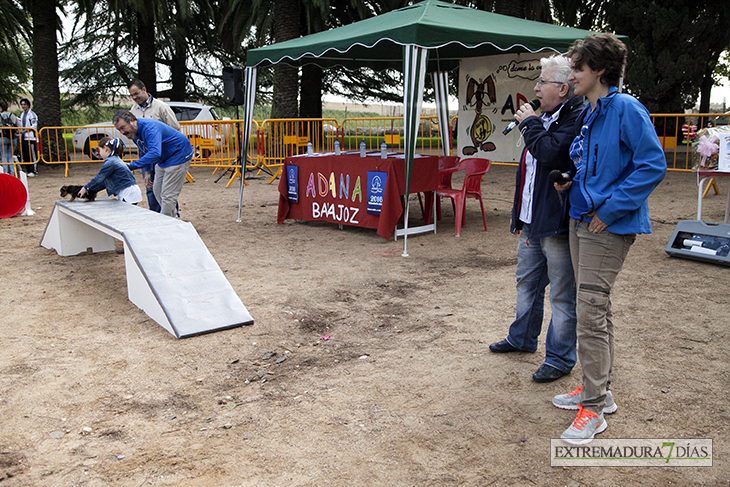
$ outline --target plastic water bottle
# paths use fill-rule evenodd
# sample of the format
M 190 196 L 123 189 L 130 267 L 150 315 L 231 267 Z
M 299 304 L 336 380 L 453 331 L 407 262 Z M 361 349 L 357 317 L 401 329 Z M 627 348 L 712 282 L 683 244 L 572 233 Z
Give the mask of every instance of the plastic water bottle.
M 308 141 L 307 146 L 307 156 L 312 156 L 313 154 L 313 146 L 311 142 L 312 141 Z
M 339 141 L 337 138 L 334 142 L 334 151 L 335 155 L 339 155 L 341 154 L 341 150 Z
M 386 159 L 387 157 L 387 145 L 384 140 L 381 144 L 380 148 L 381 154 L 381 159 Z
M 365 156 L 366 158 L 366 145 L 364 141 L 365 140 L 362 140 L 359 147 L 360 149 L 360 157 L 364 158 Z

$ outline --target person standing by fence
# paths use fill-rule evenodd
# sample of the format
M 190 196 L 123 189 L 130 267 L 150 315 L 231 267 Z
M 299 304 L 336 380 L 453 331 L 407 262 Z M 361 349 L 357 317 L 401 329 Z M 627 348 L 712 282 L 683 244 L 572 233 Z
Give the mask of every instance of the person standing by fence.
M 36 133 L 38 120 L 37 116 L 31 109 L 31 102 L 27 97 L 20 100 L 20 105 L 23 111 L 20 118 L 21 122 L 20 149 L 20 161 L 24 164 L 20 167 L 27 173 L 28 177 L 34 177 L 38 175 L 37 168 L 37 155 L 36 151 L 37 143 Z
M 20 121 L 13 113 L 8 111 L 8 103 L 4 101 L 0 101 L 0 142 L 2 153 L 2 172 L 9 174 L 14 174 L 13 159 L 14 145 L 18 143 L 14 138 L 17 134 L 17 127 Z

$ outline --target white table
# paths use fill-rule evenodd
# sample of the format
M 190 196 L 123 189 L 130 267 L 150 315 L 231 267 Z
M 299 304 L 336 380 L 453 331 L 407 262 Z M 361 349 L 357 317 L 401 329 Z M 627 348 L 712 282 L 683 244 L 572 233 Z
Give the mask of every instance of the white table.
M 701 216 L 702 208 L 703 194 L 705 183 L 710 181 L 712 178 L 725 177 L 730 177 L 730 172 L 719 171 L 715 170 L 698 170 L 698 180 L 699 178 L 698 188 L 697 220 L 700 221 L 702 220 Z M 728 194 L 725 212 L 724 223 L 728 223 L 728 213 L 730 209 L 730 183 L 728 186 Z

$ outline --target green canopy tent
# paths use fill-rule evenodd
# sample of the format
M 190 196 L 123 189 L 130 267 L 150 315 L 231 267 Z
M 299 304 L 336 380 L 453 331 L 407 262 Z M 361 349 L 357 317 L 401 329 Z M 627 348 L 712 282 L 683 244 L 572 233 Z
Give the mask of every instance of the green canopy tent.
M 435 0 L 426 0 L 419 3 L 345 26 L 252 50 L 247 52 L 245 93 L 244 130 L 250 131 L 253 109 L 257 68 L 282 63 L 297 67 L 312 63 L 322 67 L 344 66 L 349 69 L 367 67 L 375 70 L 394 69 L 404 72 L 404 146 L 406 165 L 406 202 L 408 198 L 417 131 L 420 120 L 424 81 L 427 71 L 433 74 L 439 122 L 441 127 L 448 127 L 448 108 L 447 103 L 448 81 L 447 72 L 458 67 L 459 59 L 509 53 L 549 51 L 566 52 L 575 40 L 583 38 L 591 32 L 495 14 Z M 403 255 L 407 257 L 408 207 L 406 203 L 404 241 Z M 450 144 L 447 131 L 442 129 L 443 146 L 447 151 Z M 246 153 L 250 134 L 244 133 L 242 153 Z

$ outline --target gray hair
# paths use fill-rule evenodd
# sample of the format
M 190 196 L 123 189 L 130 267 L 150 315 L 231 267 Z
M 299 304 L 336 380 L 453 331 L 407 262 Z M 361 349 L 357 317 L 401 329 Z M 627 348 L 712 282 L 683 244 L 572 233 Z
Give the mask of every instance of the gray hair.
M 113 116 L 112 123 L 114 126 L 121 119 L 129 123 L 137 120 L 135 116 L 128 110 L 121 109 L 116 111 Z
M 555 81 L 567 84 L 569 87 L 568 98 L 572 98 L 574 95 L 574 87 L 573 83 L 569 82 L 568 79 L 571 73 L 571 60 L 565 56 L 559 55 L 554 55 L 540 60 L 542 71 L 551 70 L 555 77 Z

